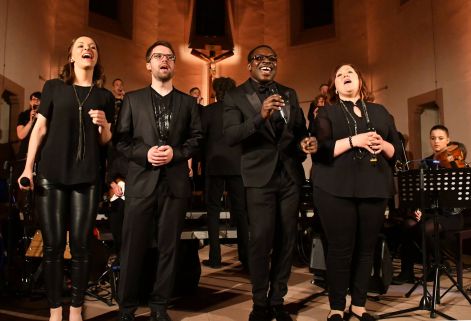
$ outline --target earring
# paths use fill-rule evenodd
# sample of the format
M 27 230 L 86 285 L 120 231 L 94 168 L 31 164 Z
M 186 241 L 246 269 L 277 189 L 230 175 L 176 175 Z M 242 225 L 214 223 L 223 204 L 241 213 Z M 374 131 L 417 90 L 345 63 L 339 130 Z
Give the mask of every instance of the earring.
M 338 96 L 338 90 L 336 88 L 335 92 Z
M 70 62 L 70 63 L 74 63 L 74 61 L 71 57 Z

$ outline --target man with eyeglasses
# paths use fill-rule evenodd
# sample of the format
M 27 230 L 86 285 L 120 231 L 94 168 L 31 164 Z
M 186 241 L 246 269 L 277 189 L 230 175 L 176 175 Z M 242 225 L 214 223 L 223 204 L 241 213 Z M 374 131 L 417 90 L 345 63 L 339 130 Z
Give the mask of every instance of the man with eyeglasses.
M 248 53 L 248 70 L 251 76 L 245 83 L 226 93 L 224 101 L 224 135 L 230 145 L 242 144 L 241 173 L 245 188 L 249 221 L 249 254 L 248 261 L 252 285 L 253 301 L 253 308 L 249 316 L 249 321 L 268 321 L 274 318 L 278 321 L 290 321 L 291 317 L 283 305 L 292 263 L 293 250 L 296 240 L 296 228 L 301 186 L 305 179 L 302 163 L 306 157 L 306 153 L 315 152 L 317 145 L 315 138 L 309 138 L 304 117 L 295 91 L 274 81 L 278 60 L 275 52 L 269 45 L 259 45 Z
M 122 238 L 120 282 L 118 292 L 120 311 L 120 321 L 134 321 L 134 313 L 139 303 L 139 283 L 146 250 L 152 246 L 157 248 L 155 279 L 148 303 L 151 310 L 150 321 L 167 321 L 171 320 L 167 312 L 167 306 L 173 290 L 176 266 L 177 248 L 181 233 L 191 191 L 188 175 L 187 161 L 199 148 L 202 137 L 201 123 L 195 99 L 173 87 L 172 82 L 175 68 L 176 56 L 170 43 L 163 41 L 157 41 L 149 47 L 146 53 L 146 67 L 151 75 L 151 86 L 126 94 L 115 131 L 116 148 L 128 158 L 129 164 L 126 179 L 126 199 Z

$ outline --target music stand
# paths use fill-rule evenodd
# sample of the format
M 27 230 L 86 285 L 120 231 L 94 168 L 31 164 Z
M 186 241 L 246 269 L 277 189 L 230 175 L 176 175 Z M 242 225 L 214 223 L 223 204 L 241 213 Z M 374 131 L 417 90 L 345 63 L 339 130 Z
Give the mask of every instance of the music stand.
M 451 208 L 463 208 L 471 206 L 471 169 L 467 168 L 456 169 L 412 170 L 399 173 L 398 177 L 399 193 L 399 201 L 400 207 L 414 210 L 421 207 L 423 213 L 426 208 L 432 210 L 434 223 L 434 250 L 435 254 L 434 263 L 432 269 L 434 275 L 432 296 L 427 289 L 427 264 L 425 230 L 425 225 L 422 219 L 422 248 L 423 272 L 422 279 L 423 295 L 420 301 L 419 306 L 380 315 L 380 319 L 387 318 L 419 310 L 423 310 L 430 311 L 430 317 L 435 318 L 437 314 L 449 320 L 455 320 L 442 312 L 436 310 L 436 304 L 440 301 L 439 289 L 439 278 L 442 273 L 445 274 L 467 300 L 471 305 L 471 299 L 457 282 L 453 278 L 447 270 L 445 266 L 438 261 L 440 250 L 439 246 L 438 215 L 442 207 Z

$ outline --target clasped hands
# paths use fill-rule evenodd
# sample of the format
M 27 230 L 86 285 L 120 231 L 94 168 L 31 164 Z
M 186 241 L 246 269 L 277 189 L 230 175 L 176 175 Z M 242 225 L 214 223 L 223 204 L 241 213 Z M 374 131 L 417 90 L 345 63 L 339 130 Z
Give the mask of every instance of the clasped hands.
M 152 166 L 161 166 L 167 164 L 172 160 L 173 156 L 173 149 L 171 146 L 167 145 L 163 145 L 161 146 L 154 146 L 149 149 L 147 154 L 147 158 L 148 162 L 152 164 Z
M 352 143 L 354 147 L 358 147 L 363 148 L 369 151 L 370 153 L 375 154 L 380 154 L 383 150 L 384 139 L 377 133 L 373 131 L 372 131 L 364 133 L 358 134 L 352 137 Z

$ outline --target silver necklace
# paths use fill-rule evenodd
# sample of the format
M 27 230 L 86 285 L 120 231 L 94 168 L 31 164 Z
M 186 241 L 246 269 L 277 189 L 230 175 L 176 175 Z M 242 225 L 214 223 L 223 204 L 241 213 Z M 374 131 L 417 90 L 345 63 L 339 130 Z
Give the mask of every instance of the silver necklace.
M 348 109 L 343 101 L 340 98 L 339 100 L 345 115 L 347 122 L 350 136 L 357 135 L 358 133 L 358 128 L 356 120 L 352 114 Z M 372 125 L 367 111 L 366 106 L 363 100 L 361 100 L 362 113 L 365 118 L 367 126 L 367 131 L 376 131 Z M 354 159 L 362 159 L 365 155 L 365 151 L 361 148 L 356 148 L 354 154 Z M 374 152 L 371 156 L 370 161 L 371 165 L 375 166 L 377 162 L 377 158 Z M 353 132 L 352 134 L 350 119 L 353 121 Z
M 76 161 L 80 161 L 84 159 L 85 151 L 85 134 L 83 118 L 83 107 L 85 103 L 89 97 L 94 87 L 93 83 L 86 96 L 83 101 L 82 100 L 81 102 L 76 89 L 76 87 L 73 83 L 73 88 L 78 105 L 79 113 L 79 136 L 77 149 L 76 156 Z

